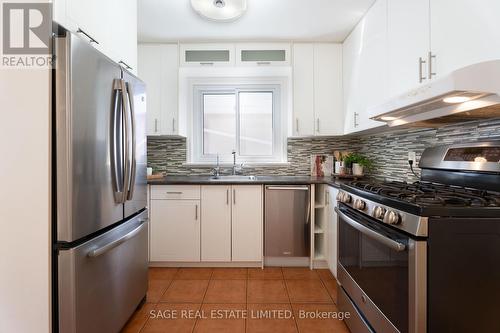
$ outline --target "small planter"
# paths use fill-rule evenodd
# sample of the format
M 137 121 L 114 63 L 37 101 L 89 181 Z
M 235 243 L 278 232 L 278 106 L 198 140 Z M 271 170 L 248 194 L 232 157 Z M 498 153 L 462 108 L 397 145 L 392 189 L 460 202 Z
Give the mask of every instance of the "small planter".
M 362 176 L 364 171 L 364 167 L 357 163 L 353 163 L 352 166 L 352 174 L 355 176 Z

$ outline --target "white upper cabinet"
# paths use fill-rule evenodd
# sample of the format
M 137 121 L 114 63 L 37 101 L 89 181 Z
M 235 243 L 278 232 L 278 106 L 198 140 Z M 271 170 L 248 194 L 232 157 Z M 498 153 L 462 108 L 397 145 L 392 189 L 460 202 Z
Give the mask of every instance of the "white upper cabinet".
M 344 119 L 342 97 L 342 45 L 333 43 L 295 43 L 293 47 L 293 99 L 294 105 L 293 134 L 297 136 L 326 135 L 339 135 L 343 134 Z
M 236 44 L 235 49 L 236 66 L 290 66 L 290 44 L 286 43 L 250 43 L 248 44 Z
M 138 75 L 147 84 L 147 135 L 178 135 L 178 44 L 140 44 L 138 48 Z
M 313 135 L 314 131 L 314 49 L 313 44 L 301 43 L 293 45 L 293 108 L 294 112 L 293 127 L 293 134 L 296 136 L 308 136 Z
M 480 1 L 474 0 L 431 0 L 430 20 L 431 34 L 431 50 L 435 57 L 433 61 L 433 72 L 439 77 L 459 68 L 476 63 L 500 58 L 500 21 L 498 17 L 500 13 L 500 0 L 484 0 Z
M 54 0 L 54 20 L 67 29 L 79 35 L 90 42 L 93 46 L 124 67 L 134 73 L 137 73 L 137 0 L 109 0 L 105 1 L 99 0 Z
M 343 47 L 343 78 L 345 121 L 345 132 L 349 133 L 368 129 L 383 125 L 382 123 L 369 119 L 368 108 L 383 102 L 387 95 L 387 0 L 378 0 L 371 8 L 345 41 Z
M 388 72 L 388 87 L 387 94 L 389 97 L 398 95 L 406 92 L 422 83 L 428 83 L 428 55 L 430 47 L 429 31 L 429 0 L 388 0 L 388 50 L 387 54 Z
M 235 63 L 234 56 L 235 51 L 234 44 L 215 44 L 208 43 L 204 44 L 180 44 L 180 66 L 187 66 L 210 67 L 219 66 L 234 66 Z
M 342 44 L 322 43 L 320 44 L 314 44 L 314 103 L 315 125 L 315 135 L 339 135 L 343 134 L 344 124 L 342 78 Z
M 107 31 L 107 36 L 106 41 L 110 46 L 113 53 L 112 57 L 125 68 L 137 74 L 138 70 L 137 61 L 137 0 L 108 0 L 107 3 L 111 4 L 110 12 L 111 20 L 115 25 L 112 29 L 101 27 Z

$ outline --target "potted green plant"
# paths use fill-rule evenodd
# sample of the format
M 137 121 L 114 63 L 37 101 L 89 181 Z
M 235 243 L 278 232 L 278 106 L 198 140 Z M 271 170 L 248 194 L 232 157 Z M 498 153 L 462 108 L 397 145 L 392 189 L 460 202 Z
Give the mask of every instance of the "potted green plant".
M 346 166 L 352 169 L 352 172 L 354 176 L 359 176 L 363 175 L 365 170 L 370 170 L 373 166 L 373 162 L 368 158 L 358 153 L 351 153 L 343 158 L 343 161 Z

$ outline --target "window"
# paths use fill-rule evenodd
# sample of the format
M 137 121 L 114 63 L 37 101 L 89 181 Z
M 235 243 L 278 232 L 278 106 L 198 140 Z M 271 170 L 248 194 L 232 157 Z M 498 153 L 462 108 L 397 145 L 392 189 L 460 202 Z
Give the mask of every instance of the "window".
M 193 129 L 191 162 L 198 163 L 214 163 L 218 154 L 223 163 L 232 163 L 232 152 L 236 151 L 237 163 L 257 163 L 284 162 L 284 143 L 280 110 L 280 87 L 275 85 L 253 85 L 249 86 L 194 86 L 194 121 Z

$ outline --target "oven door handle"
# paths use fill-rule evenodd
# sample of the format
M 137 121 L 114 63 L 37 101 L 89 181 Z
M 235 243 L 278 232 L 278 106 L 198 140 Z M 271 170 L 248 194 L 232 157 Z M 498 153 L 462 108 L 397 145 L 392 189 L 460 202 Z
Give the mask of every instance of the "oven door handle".
M 380 234 L 365 226 L 357 222 L 353 219 L 349 217 L 338 209 L 336 206 L 335 210 L 339 216 L 341 218 L 352 227 L 354 228 L 363 234 L 389 247 L 397 252 L 401 252 L 406 249 L 406 245 L 396 241 L 392 240 L 392 239 Z

